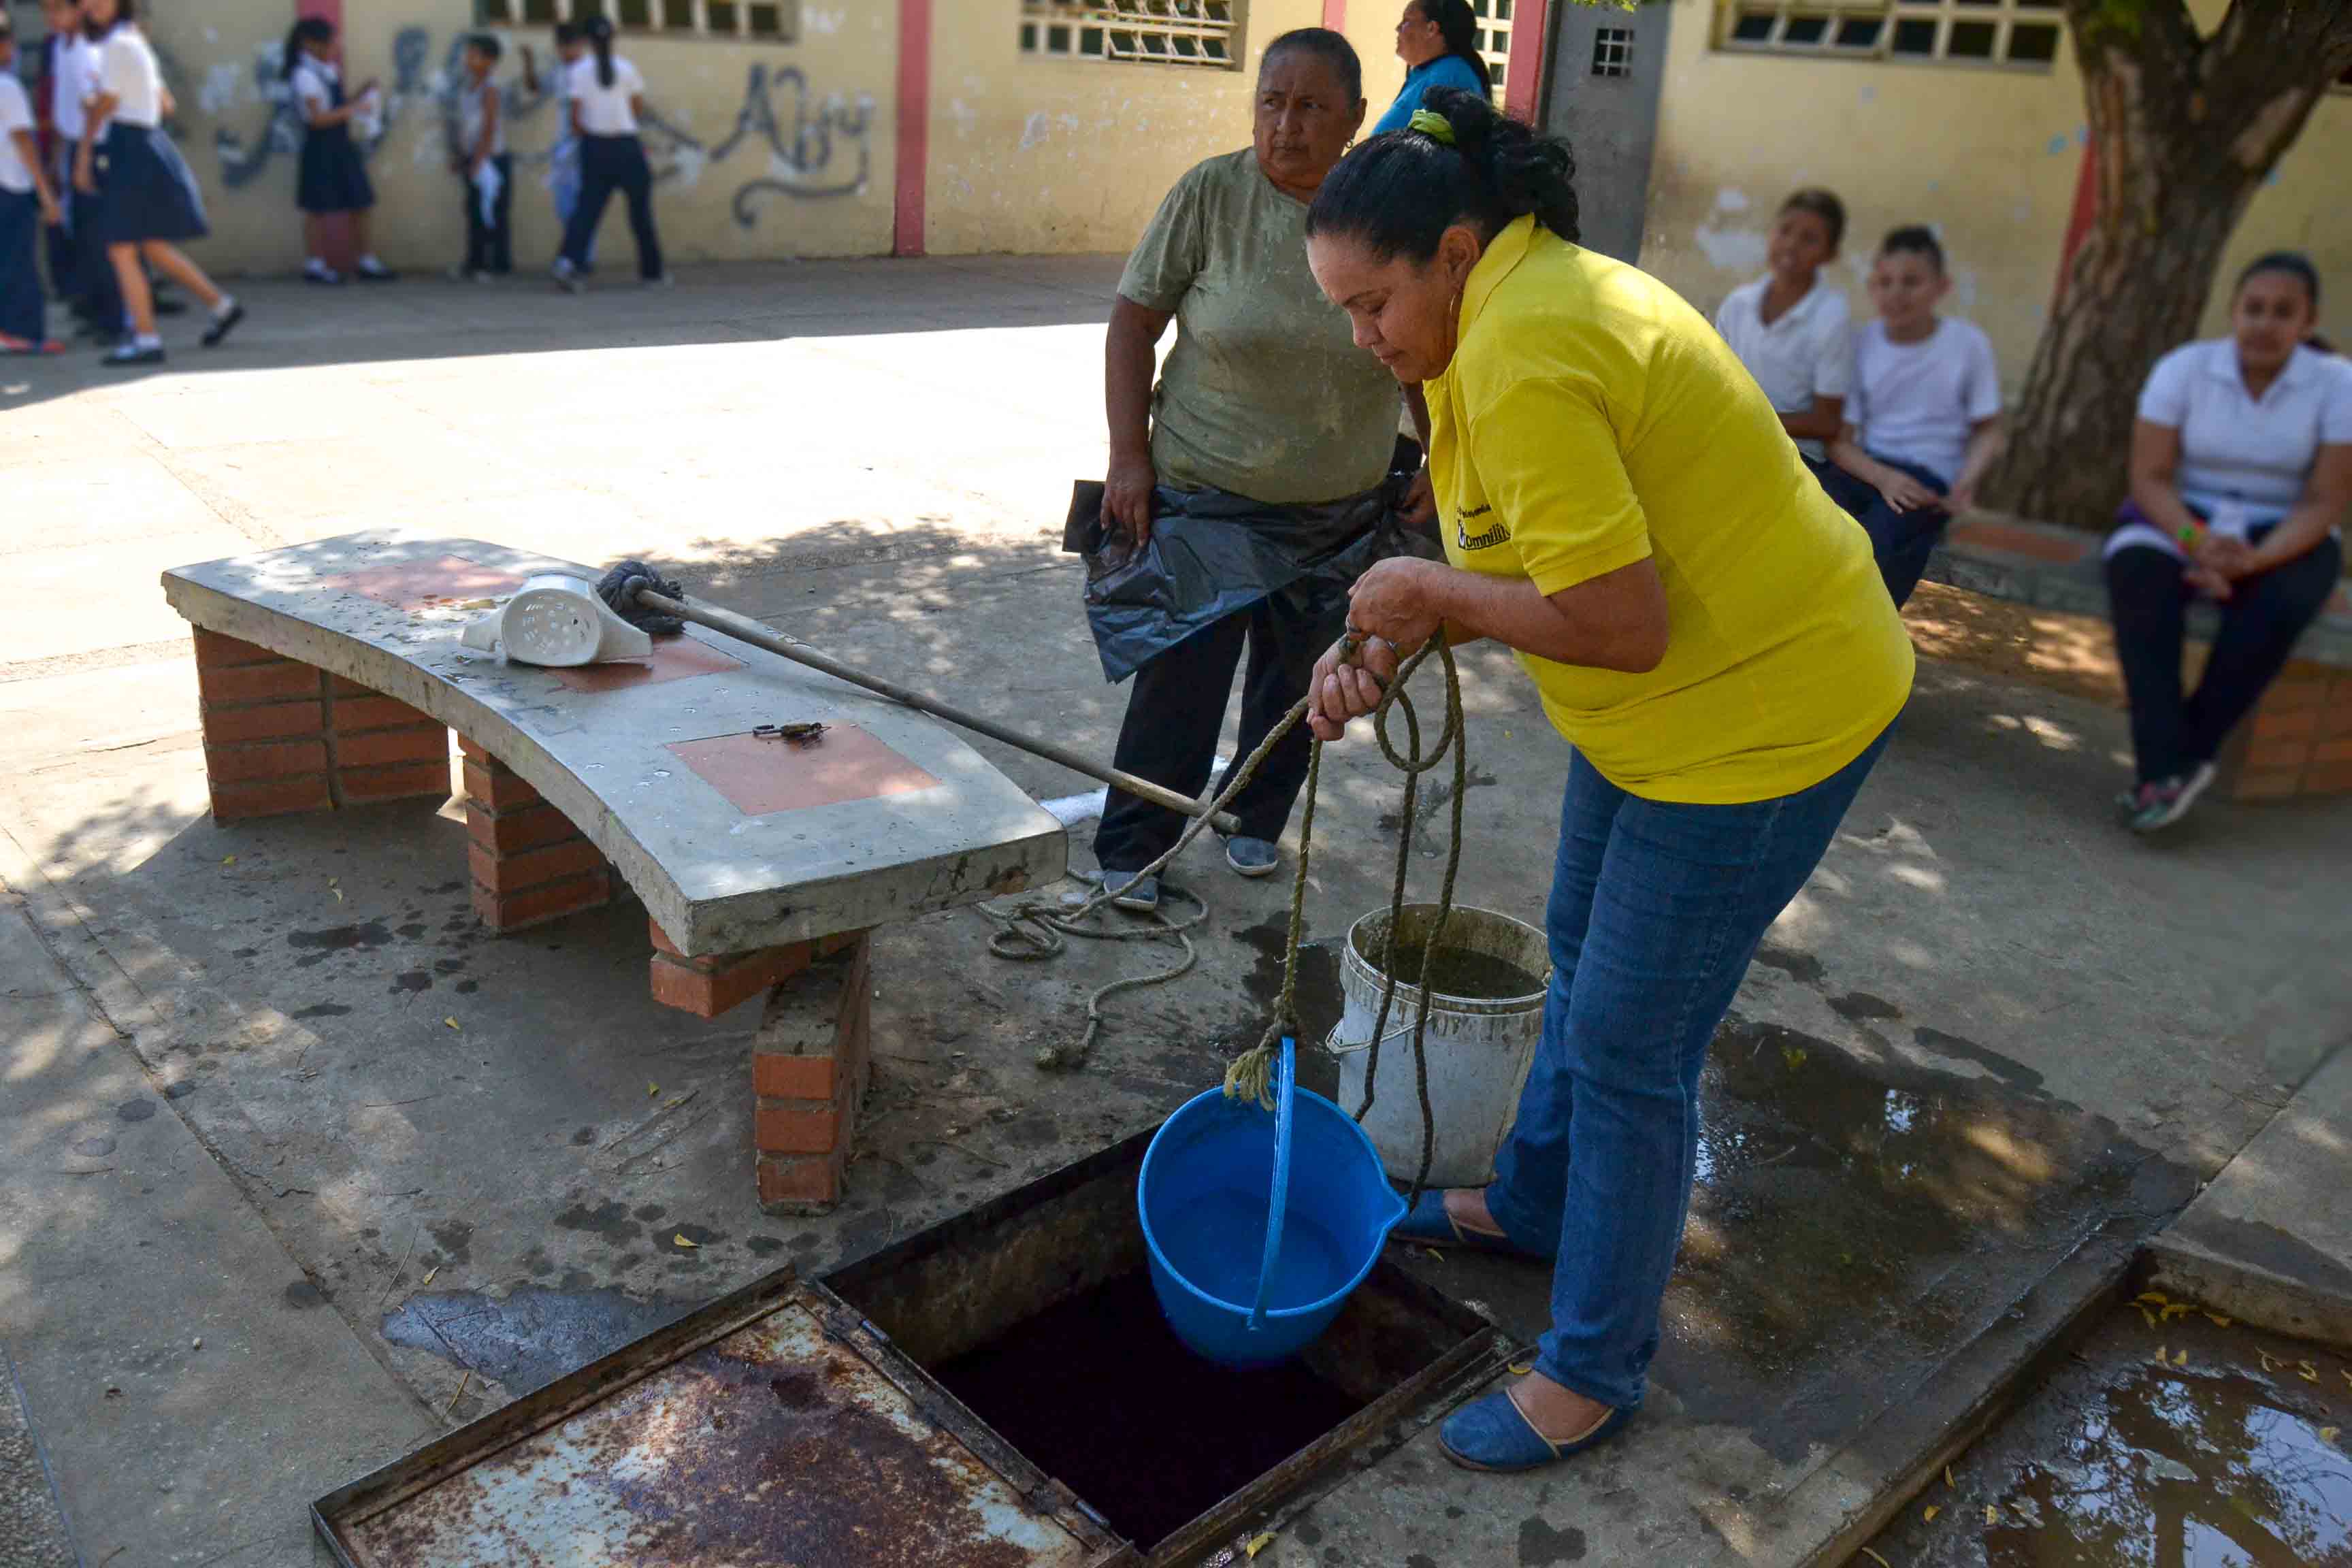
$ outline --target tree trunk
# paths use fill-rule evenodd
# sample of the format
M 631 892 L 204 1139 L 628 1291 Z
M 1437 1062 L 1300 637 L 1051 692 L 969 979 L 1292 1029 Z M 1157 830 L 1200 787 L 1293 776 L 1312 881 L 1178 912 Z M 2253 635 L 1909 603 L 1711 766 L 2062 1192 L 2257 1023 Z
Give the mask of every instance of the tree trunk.
M 2126 460 L 2138 392 L 2156 358 L 2194 336 L 2224 249 L 2253 194 L 2302 128 L 2327 84 L 2352 63 L 2352 6 L 2336 0 L 2237 0 L 2211 38 L 2200 38 L 2182 0 L 2065 0 L 2085 88 L 2095 183 L 2094 223 L 2067 269 L 2009 422 L 2010 443 L 1983 486 L 1990 503 L 2030 517 L 2103 529 L 2125 494 Z

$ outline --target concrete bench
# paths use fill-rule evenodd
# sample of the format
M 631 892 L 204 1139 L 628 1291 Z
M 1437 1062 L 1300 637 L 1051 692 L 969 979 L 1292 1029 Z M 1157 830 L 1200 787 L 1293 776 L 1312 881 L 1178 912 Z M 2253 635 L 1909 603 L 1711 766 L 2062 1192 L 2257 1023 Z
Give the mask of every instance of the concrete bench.
M 2298 642 L 2294 658 L 2246 721 L 2232 734 L 2221 759 L 2217 788 L 2238 801 L 2352 794 L 2352 590 L 2340 585 L 2326 609 Z M 1954 521 L 1927 567 L 1926 579 L 1985 596 L 2056 612 L 2108 618 L 2108 605 L 2101 563 L 2102 538 L 2074 530 L 2003 517 L 1973 516 Z M 2220 622 L 2217 607 L 2201 602 L 2190 610 L 2189 661 L 2199 664 Z
M 757 1179 L 763 1204 L 819 1208 L 837 1199 L 866 1068 L 867 933 L 875 927 L 1049 881 L 1066 868 L 1062 825 L 940 723 L 778 657 L 698 629 L 656 641 L 651 659 L 570 669 L 539 669 L 462 647 L 462 627 L 535 574 L 593 570 L 479 542 L 372 533 L 180 568 L 163 575 L 166 599 L 194 627 L 205 751 L 214 817 L 220 822 L 408 798 L 445 802 L 450 795 L 449 730 L 459 735 L 468 866 L 476 914 L 496 932 L 521 930 L 635 893 L 649 914 L 649 980 L 655 999 L 707 1018 L 765 996 L 752 1066 Z M 791 744 L 753 731 L 814 721 L 827 727 L 814 743 Z

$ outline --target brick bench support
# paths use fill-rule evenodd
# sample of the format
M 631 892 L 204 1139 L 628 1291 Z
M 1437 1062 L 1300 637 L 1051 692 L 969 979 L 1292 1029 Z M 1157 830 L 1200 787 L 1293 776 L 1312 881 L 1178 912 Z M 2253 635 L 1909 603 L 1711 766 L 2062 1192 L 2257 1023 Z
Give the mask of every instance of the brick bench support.
M 194 634 L 203 735 L 213 816 L 222 822 L 406 798 L 446 799 L 449 793 L 448 730 L 427 714 L 346 679 L 242 640 L 199 629 Z
M 2267 800 L 2298 796 L 2352 795 L 2352 671 L 2301 658 L 2291 661 L 2263 695 L 2254 710 L 2232 733 L 2218 761 L 2218 786 L 2235 800 Z
M 819 952 L 800 973 L 769 989 L 752 1057 L 753 1137 L 758 1199 L 768 1214 L 823 1214 L 838 1203 L 844 1194 L 856 1118 L 870 1075 L 870 940 L 862 931 L 834 940 L 832 951 Z
M 497 934 L 518 931 L 610 902 L 615 879 L 603 854 L 559 808 L 544 801 L 537 790 L 474 741 L 461 737 L 472 904 L 483 924 Z

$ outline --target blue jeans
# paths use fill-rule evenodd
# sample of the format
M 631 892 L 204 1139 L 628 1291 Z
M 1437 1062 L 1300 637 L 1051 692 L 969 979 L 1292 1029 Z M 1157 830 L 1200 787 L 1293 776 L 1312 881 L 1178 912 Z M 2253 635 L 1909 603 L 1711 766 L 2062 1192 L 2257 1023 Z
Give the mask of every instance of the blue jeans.
M 1540 1340 L 1538 1370 L 1566 1387 L 1614 1407 L 1638 1406 L 1659 1338 L 1659 1310 L 1685 1222 L 1698 1143 L 1698 1089 L 1706 1052 L 1768 927 L 1808 880 L 1888 739 L 1889 729 L 1844 768 L 1808 790 L 1747 805 L 1697 805 L 1645 801 L 1610 784 L 1579 753 L 1571 761 L 1547 924 L 1553 970 L 1538 1051 L 1486 1198 L 1494 1218 L 1517 1246 L 1555 1257 L 1550 1329 Z

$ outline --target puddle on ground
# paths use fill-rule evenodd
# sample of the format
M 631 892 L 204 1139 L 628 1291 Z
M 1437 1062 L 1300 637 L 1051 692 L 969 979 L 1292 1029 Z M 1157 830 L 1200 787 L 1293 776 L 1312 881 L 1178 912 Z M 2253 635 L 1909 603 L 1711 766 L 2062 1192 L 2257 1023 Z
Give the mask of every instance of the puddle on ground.
M 2352 1563 L 2352 1354 L 2193 1315 L 2148 1321 L 2158 1307 L 2116 1312 L 2018 1411 L 1954 1467 L 1954 1486 L 1932 1485 L 1870 1549 L 1894 1568 L 2347 1568 Z
M 1866 1063 L 1828 1042 L 1733 1015 L 1714 1041 L 1703 1086 L 1696 1185 L 1652 1380 L 1694 1420 L 1735 1424 L 1784 1459 L 1853 1436 L 1868 1418 L 1906 1397 L 1952 1352 L 1994 1322 L 2083 1238 L 2120 1213 L 2150 1228 L 2193 1193 L 2193 1179 L 2119 1137 L 2112 1124 L 1991 1077 L 1958 1077 L 1892 1061 Z M 1407 1265 L 1450 1293 L 1486 1301 L 1514 1331 L 1532 1337 L 1549 1326 L 1548 1271 L 1524 1263 L 1454 1255 L 1442 1261 L 1412 1252 Z
M 498 1300 L 478 1291 L 442 1291 L 414 1294 L 383 1318 L 380 1332 L 391 1343 L 426 1352 L 499 1383 L 518 1397 L 645 1336 L 686 1310 L 682 1305 L 659 1299 L 641 1300 L 614 1289 L 571 1291 L 529 1287 Z

